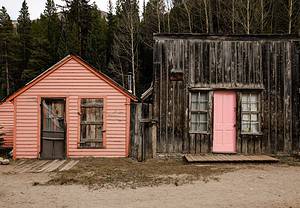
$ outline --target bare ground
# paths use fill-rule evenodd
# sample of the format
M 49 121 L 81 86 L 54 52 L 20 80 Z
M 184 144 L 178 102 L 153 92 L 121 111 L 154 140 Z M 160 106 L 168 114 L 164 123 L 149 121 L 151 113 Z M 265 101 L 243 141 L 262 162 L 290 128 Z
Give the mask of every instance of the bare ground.
M 287 159 L 284 163 L 270 165 L 264 164 L 251 165 L 235 164 L 226 164 L 190 165 L 177 160 L 152 160 L 145 163 L 138 163 L 129 159 L 82 159 L 76 168 L 67 172 L 46 174 L 42 173 L 36 174 L 26 173 L 19 174 L 13 172 L 13 165 L 7 166 L 0 166 L 0 207 L 43 207 L 167 207 L 271 207 L 300 207 L 300 166 L 296 163 Z

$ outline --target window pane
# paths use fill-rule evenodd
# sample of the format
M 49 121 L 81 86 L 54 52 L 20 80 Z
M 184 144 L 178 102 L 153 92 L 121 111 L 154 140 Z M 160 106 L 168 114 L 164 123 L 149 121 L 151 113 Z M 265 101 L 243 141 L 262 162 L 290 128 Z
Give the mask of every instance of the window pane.
M 191 126 L 190 126 L 192 131 L 197 132 L 203 131 L 207 131 L 207 113 L 192 113 L 191 116 Z
M 208 103 L 206 102 L 202 102 L 204 103 L 200 103 L 199 106 L 200 106 L 199 110 L 204 111 L 206 111 L 208 108 Z
M 200 123 L 199 126 L 199 131 L 203 132 L 207 131 L 207 123 Z
M 242 125 L 242 132 L 249 133 L 250 131 L 250 123 L 243 122 Z
M 251 94 L 250 98 L 250 102 L 253 103 L 259 102 L 258 101 L 258 95 L 256 94 Z
M 242 97 L 242 101 L 243 103 L 247 103 L 248 101 L 248 96 L 250 95 L 243 94 Z
M 202 102 L 206 102 L 208 99 L 208 93 L 204 92 L 202 92 L 201 94 L 200 92 L 200 97 L 199 101 Z
M 251 121 L 256 121 L 254 122 L 258 121 L 258 115 L 256 114 L 251 114 Z
M 201 113 L 200 116 L 200 122 L 207 122 L 207 114 L 205 113 Z
M 259 131 L 259 127 L 258 123 L 251 123 L 251 133 L 258 133 Z
M 258 111 L 258 104 L 256 103 L 252 103 L 251 106 L 251 111 Z
M 197 123 L 191 123 L 191 130 L 193 131 L 197 131 Z
M 248 114 L 242 114 L 242 121 L 250 121 L 250 115 Z
M 192 113 L 191 116 L 191 122 L 194 123 L 199 122 L 200 121 L 199 114 L 197 113 Z
M 198 102 L 196 102 L 192 101 L 191 105 L 191 109 L 194 110 L 198 110 Z
M 198 102 L 198 93 L 191 93 L 191 101 L 194 102 Z
M 242 104 L 242 111 L 250 111 L 250 108 L 248 104 Z

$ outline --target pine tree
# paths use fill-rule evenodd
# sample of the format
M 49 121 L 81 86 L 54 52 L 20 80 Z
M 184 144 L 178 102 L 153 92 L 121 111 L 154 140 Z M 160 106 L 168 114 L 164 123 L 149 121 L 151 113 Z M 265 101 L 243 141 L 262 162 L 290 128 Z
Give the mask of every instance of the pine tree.
M 107 33 L 107 58 L 106 62 L 108 66 L 111 62 L 112 56 L 112 48 L 113 38 L 115 31 L 116 27 L 115 22 L 115 17 L 113 13 L 113 7 L 112 2 L 113 1 L 109 0 L 108 8 L 107 23 L 108 30 Z
M 86 60 L 96 67 L 98 69 L 106 73 L 108 73 L 107 69 L 106 71 L 107 66 L 106 62 L 107 58 L 107 23 L 105 19 L 105 17 L 103 17 L 96 4 L 92 4 L 91 19 L 91 26 L 87 41 L 88 41 L 87 45 Z
M 18 70 L 16 74 L 15 75 L 16 87 L 21 87 L 23 83 L 22 82 L 21 78 L 22 78 L 23 71 L 28 68 L 28 66 L 31 54 L 31 45 L 32 41 L 31 30 L 31 23 L 30 16 L 28 11 L 28 7 L 26 1 L 27 0 L 23 0 L 22 7 L 20 11 L 20 14 L 17 20 L 18 20 L 18 25 L 17 30 L 19 37 L 20 42 L 19 55 L 20 60 Z
M 44 34 L 48 42 L 49 46 L 49 54 L 51 58 L 51 64 L 53 64 L 58 61 L 59 57 L 60 58 L 58 53 L 60 34 L 61 33 L 60 28 L 60 23 L 57 12 L 57 9 L 55 5 L 54 0 L 47 0 L 44 12 L 41 16 L 41 25 L 42 23 L 44 28 L 40 28 L 43 30 L 46 29 Z
M 31 50 L 31 54 L 28 65 L 28 68 L 24 70 L 22 77 L 23 80 L 27 82 L 35 77 L 43 71 L 45 70 L 53 64 L 54 64 L 52 59 L 51 48 L 52 43 L 48 41 L 47 36 L 47 28 L 45 23 L 43 19 L 39 19 L 32 21 L 31 28 L 31 35 L 32 39 Z
M 0 59 L 1 81 L 1 89 L 0 96 L 2 96 L 10 94 L 11 88 L 10 78 L 13 59 L 14 55 L 12 50 L 13 48 L 14 38 L 13 27 L 12 22 L 9 16 L 5 7 L 0 8 Z
M 65 0 L 66 4 L 66 33 L 67 49 L 69 53 L 73 53 L 78 54 L 85 59 L 87 57 L 88 43 L 88 37 L 91 31 L 91 20 L 92 22 L 91 16 L 92 8 L 89 2 L 91 0 Z

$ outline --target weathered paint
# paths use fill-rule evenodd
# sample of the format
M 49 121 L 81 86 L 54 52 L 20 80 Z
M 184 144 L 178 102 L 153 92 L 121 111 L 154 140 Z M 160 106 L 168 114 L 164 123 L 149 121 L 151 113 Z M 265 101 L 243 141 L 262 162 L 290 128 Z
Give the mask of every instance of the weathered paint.
M 236 95 L 234 91 L 215 91 L 214 94 L 214 117 L 213 124 L 214 122 L 213 131 L 213 152 L 220 153 L 236 153 L 236 127 L 235 129 L 236 123 Z
M 14 119 L 14 115 L 13 110 L 14 112 L 14 107 L 12 103 L 7 101 L 0 105 L 0 126 L 2 126 L 4 128 L 0 130 L 5 133 L 4 139 L 4 143 L 3 147 L 12 148 L 13 146 L 13 133 Z
M 41 117 L 40 106 L 41 98 L 47 97 L 50 98 L 66 98 L 66 116 L 67 126 L 66 151 L 67 157 L 123 157 L 127 156 L 128 142 L 128 118 L 125 116 L 130 115 L 129 109 L 127 105 L 129 97 L 106 80 L 98 76 L 89 69 L 88 66 L 75 57 L 71 57 L 36 83 L 31 86 L 13 98 L 15 102 L 16 128 L 15 129 L 15 158 L 38 158 L 40 151 L 40 123 Z M 79 124 L 80 98 L 91 98 L 104 98 L 104 148 L 98 149 L 87 149 L 79 148 L 80 132 Z

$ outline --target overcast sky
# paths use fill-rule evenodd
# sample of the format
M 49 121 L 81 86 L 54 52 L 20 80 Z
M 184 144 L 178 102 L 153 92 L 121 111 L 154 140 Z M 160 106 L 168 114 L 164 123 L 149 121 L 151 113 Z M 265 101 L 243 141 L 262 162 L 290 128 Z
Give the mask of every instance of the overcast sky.
M 16 20 L 19 14 L 23 0 L 0 0 L 0 4 L 1 8 L 3 5 L 7 9 L 10 16 L 12 20 Z M 38 18 L 43 11 L 45 7 L 45 4 L 46 0 L 26 0 L 27 3 L 29 8 L 30 16 L 31 19 L 35 19 Z M 95 1 L 100 9 L 104 11 L 107 11 L 108 5 L 108 0 L 92 0 L 89 2 L 93 2 Z M 57 4 L 61 4 L 62 6 L 62 0 L 55 0 L 56 5 Z M 116 0 L 112 0 L 113 4 L 114 4 Z

